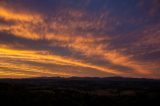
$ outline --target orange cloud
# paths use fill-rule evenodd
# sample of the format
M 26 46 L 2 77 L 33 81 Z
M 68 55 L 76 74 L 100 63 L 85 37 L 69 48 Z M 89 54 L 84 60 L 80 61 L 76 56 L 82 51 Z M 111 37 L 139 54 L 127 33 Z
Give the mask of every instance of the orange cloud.
M 51 42 L 50 46 L 65 47 L 73 52 L 77 52 L 87 57 L 92 58 L 96 56 L 105 60 L 113 64 L 131 68 L 131 69 L 135 70 L 129 73 L 120 71 L 115 69 L 108 68 L 107 66 L 99 66 L 88 62 L 82 59 L 78 60 L 72 57 L 59 56 L 54 54 L 50 55 L 46 50 L 42 51 L 14 50 L 10 48 L 6 45 L 0 45 L 0 57 L 14 59 L 28 60 L 40 63 L 46 63 L 60 65 L 65 65 L 69 67 L 73 66 L 93 69 L 104 72 L 109 73 L 116 75 L 121 75 L 123 76 L 132 74 L 143 75 L 150 75 L 153 73 L 146 68 L 146 64 L 138 62 L 132 58 L 132 55 L 124 55 L 119 49 L 115 50 L 110 50 L 107 42 L 113 39 L 108 35 L 104 35 L 100 34 L 96 35 L 96 33 L 92 32 L 84 32 L 78 33 L 78 29 L 92 29 L 97 30 L 111 28 L 110 26 L 106 26 L 105 21 L 102 19 L 109 14 L 106 12 L 96 19 L 92 20 L 87 19 L 85 20 L 81 19 L 81 17 L 85 17 L 86 13 L 82 11 L 76 11 L 70 10 L 67 15 L 70 19 L 71 16 L 75 20 L 66 20 L 68 21 L 63 20 L 64 16 L 61 17 L 59 16 L 52 17 L 51 22 L 46 22 L 44 21 L 46 17 L 41 15 L 37 13 L 28 12 L 22 11 L 24 12 L 18 12 L 14 10 L 9 9 L 5 7 L 0 7 L 0 18 L 4 20 L 5 22 L 12 21 L 15 23 L 13 24 L 7 25 L 0 25 L 0 31 L 4 32 L 9 33 L 14 36 L 26 39 L 37 40 L 43 39 Z M 24 64 L 18 67 L 14 64 L 7 62 L 0 62 L 2 68 L 13 68 L 17 70 L 30 70 L 33 72 L 42 73 L 48 75 L 74 76 L 74 73 L 65 73 L 56 71 L 52 72 L 51 70 L 45 69 L 40 66 L 38 67 L 33 66 Z M 150 37 L 144 38 L 143 42 L 152 43 L 156 43 L 153 42 L 154 38 Z M 16 73 L 12 76 L 21 76 L 19 75 L 26 76 L 22 73 Z M 5 73 L 1 72 L 5 76 L 9 75 L 9 73 Z M 160 40 L 156 40 L 157 45 Z M 157 31 L 156 38 L 159 33 Z M 107 43 L 103 43 L 104 40 Z
M 40 17 L 40 16 L 36 14 L 37 15 L 33 14 L 30 14 L 22 12 L 19 12 L 7 9 L 8 8 L 0 7 L 0 18 L 2 18 L 7 21 L 11 20 L 16 21 L 31 22 L 31 21 L 35 23 L 39 22 L 41 18 Z
M 15 36 L 24 38 L 28 39 L 32 39 L 35 40 L 40 39 L 40 37 L 35 31 L 34 33 L 30 27 L 29 26 L 31 25 L 25 24 L 15 24 L 17 25 L 12 25 L 8 26 L 4 25 L 0 25 L 0 31 L 5 31 L 5 32 L 13 34 Z
M 0 50 L 0 54 L 2 57 L 6 57 L 11 59 L 13 58 L 17 59 L 21 59 L 39 62 L 44 62 L 54 64 L 61 64 L 62 62 L 62 65 L 72 66 L 76 66 L 80 67 L 89 68 L 104 72 L 109 73 L 115 74 L 118 75 L 122 75 L 120 74 L 124 75 L 124 73 L 122 72 L 116 71 L 111 69 L 105 68 L 107 67 L 102 67 L 94 65 L 88 63 L 82 62 L 81 61 L 69 58 L 62 57 L 54 55 L 43 55 L 38 53 L 34 51 L 23 51 L 7 49 L 1 48 Z M 30 66 L 27 68 L 28 67 L 24 65 L 24 67 L 22 64 L 22 68 L 20 70 L 24 69 L 25 70 L 29 70 L 29 69 L 33 71 L 34 72 L 40 72 L 45 73 L 45 69 L 40 69 L 37 67 Z M 8 65 L 7 66 L 12 68 L 16 67 L 14 68 L 19 68 L 19 67 Z M 49 76 L 50 75 L 52 74 L 51 72 L 47 72 Z M 2 66 L 6 66 L 3 63 L 2 61 Z M 53 74 L 55 74 L 54 71 Z M 61 75 L 61 73 L 58 74 Z M 8 64 L 10 63 L 5 63 Z
M 12 72 L 7 72 L 3 70 L 0 69 L 0 78 L 25 78 L 34 77 L 38 77 L 38 74 L 37 76 L 33 75 L 30 75 L 22 73 Z
M 125 67 L 129 67 L 133 69 L 134 69 L 137 74 L 151 74 L 149 70 L 148 70 L 144 67 L 143 67 L 142 63 L 140 63 L 132 59 L 131 60 L 132 55 L 128 56 L 126 56 L 122 54 L 117 50 L 108 50 L 108 46 L 107 44 L 105 45 L 100 43 L 100 44 L 95 43 L 104 39 L 106 40 L 106 38 L 102 38 L 98 39 L 93 37 L 86 37 L 81 39 L 81 38 L 74 40 L 76 42 L 72 42 L 72 44 L 69 44 L 69 47 L 75 49 L 77 51 L 81 52 L 85 55 L 89 57 L 100 56 L 102 58 L 108 60 L 106 61 L 110 61 L 113 64 L 120 65 Z M 133 70 L 132 72 L 134 73 Z

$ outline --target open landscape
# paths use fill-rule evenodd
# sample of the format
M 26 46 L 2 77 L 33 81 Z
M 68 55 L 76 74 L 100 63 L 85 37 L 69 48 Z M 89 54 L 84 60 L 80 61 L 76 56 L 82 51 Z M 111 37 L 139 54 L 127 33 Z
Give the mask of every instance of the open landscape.
M 160 104 L 159 100 L 160 96 L 160 80 L 143 79 L 127 78 L 116 77 L 104 78 L 80 78 L 76 77 L 68 78 L 60 78 L 56 77 L 58 78 L 43 78 L 21 79 L 1 79 L 0 82 L 0 95 L 1 103 L 4 103 L 4 106 L 11 106 L 15 105 L 24 106 L 28 106 L 32 105 L 37 106 L 67 106 L 65 105 L 74 106 L 108 106 L 125 106 L 148 105 L 152 105 L 157 106 Z

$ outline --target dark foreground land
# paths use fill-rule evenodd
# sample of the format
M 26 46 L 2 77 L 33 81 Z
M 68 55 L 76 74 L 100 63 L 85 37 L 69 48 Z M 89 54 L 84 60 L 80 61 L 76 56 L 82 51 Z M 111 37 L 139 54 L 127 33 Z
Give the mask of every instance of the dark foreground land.
M 1 106 L 141 106 L 145 105 L 150 106 L 160 106 L 160 81 L 158 80 L 141 79 L 125 78 L 120 78 L 115 77 L 111 78 L 44 78 L 22 79 L 13 79 L 0 79 L 0 102 Z

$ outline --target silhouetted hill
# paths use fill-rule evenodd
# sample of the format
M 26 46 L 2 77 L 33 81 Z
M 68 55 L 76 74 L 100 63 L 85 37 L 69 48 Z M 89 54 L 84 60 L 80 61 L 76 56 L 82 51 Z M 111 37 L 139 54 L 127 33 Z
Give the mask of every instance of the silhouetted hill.
M 119 82 L 124 81 L 132 81 L 147 82 L 160 82 L 160 81 L 159 79 L 155 79 L 139 78 L 135 78 L 119 77 L 106 77 L 102 78 L 96 77 L 71 77 L 67 78 L 61 77 L 36 77 L 34 78 L 30 78 L 14 79 L 8 78 L 4 79 L 0 79 L 0 82 L 11 82 L 9 81 L 18 82 L 33 81 L 37 82 L 46 81 L 52 81 L 50 82 L 55 81 L 59 81 L 57 80 L 62 81 L 62 80 L 65 81 L 115 81 Z

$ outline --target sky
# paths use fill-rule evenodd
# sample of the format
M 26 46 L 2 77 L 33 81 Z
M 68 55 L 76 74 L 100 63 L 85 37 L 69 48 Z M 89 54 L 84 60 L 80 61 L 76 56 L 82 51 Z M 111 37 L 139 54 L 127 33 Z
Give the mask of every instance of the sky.
M 41 77 L 70 77 L 74 76 L 81 77 L 105 77 L 120 76 L 125 77 L 148 78 L 160 78 L 160 0 L 0 0 L 0 78 L 18 78 Z

